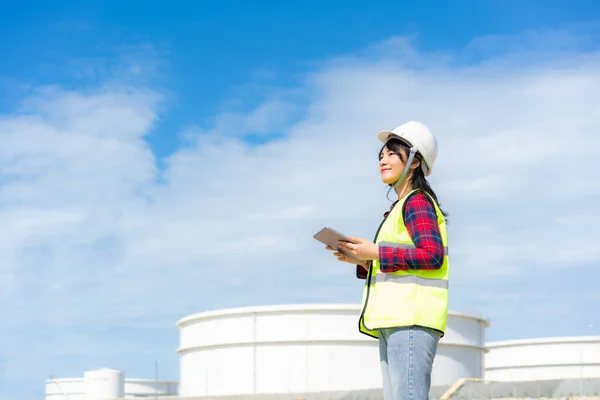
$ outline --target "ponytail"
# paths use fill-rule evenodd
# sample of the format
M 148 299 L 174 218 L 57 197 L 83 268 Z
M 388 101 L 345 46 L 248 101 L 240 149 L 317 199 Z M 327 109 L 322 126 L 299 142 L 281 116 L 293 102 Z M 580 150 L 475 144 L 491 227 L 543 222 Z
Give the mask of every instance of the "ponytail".
M 444 217 L 448 217 L 448 213 L 442 209 L 435 193 L 424 175 L 423 169 L 419 167 L 419 168 L 415 169 L 411 177 L 411 182 L 413 189 L 419 190 L 426 193 L 430 195 L 432 199 L 433 199 L 440 209 Z M 419 161 L 423 162 L 422 160 Z

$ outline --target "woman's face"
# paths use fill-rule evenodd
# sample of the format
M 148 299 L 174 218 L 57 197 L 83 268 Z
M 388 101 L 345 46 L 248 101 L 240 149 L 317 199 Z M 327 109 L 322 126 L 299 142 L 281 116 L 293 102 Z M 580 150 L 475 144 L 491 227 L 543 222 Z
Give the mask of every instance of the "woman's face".
M 405 162 L 402 160 L 401 155 L 396 152 L 389 150 L 386 145 L 382 150 L 380 155 L 379 170 L 381 175 L 382 181 L 386 184 L 390 185 L 396 183 L 400 177 L 405 166 Z

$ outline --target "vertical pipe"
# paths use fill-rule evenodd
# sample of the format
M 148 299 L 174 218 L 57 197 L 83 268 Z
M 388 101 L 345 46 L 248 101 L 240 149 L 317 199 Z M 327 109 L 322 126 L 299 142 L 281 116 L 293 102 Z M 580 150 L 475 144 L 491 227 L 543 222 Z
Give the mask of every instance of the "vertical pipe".
M 253 345 L 252 343 L 253 349 L 253 393 L 254 395 L 257 391 L 257 355 L 257 317 L 256 313 L 253 313 Z
M 582 344 L 580 341 L 579 346 L 579 363 L 580 369 L 579 388 L 579 395 L 580 399 L 581 399 L 583 392 L 583 384 L 582 386 L 583 380 L 583 375 L 582 356 Z
M 155 380 L 155 400 L 157 399 L 158 395 L 158 360 L 155 360 L 155 364 L 154 366 L 155 372 L 154 376 Z

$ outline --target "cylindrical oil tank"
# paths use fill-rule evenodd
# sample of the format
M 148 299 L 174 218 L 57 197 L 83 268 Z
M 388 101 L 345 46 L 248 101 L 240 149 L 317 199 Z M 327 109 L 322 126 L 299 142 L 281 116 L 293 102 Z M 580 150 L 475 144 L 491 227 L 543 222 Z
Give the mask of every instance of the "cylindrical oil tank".
M 161 380 L 134 378 L 126 378 L 122 380 L 123 373 L 115 370 L 105 369 L 101 370 L 84 372 L 84 378 L 72 378 L 50 379 L 46 380 L 46 400 L 87 400 L 124 398 L 132 398 L 158 396 L 169 396 L 178 394 L 178 382 Z
M 125 380 L 125 388 L 124 390 L 126 398 L 135 397 L 166 396 L 178 395 L 178 382 L 161 380 L 129 378 Z
M 559 337 L 503 341 L 486 343 L 489 351 L 486 355 L 485 362 L 485 378 L 489 380 L 502 381 L 515 381 L 561 379 L 574 379 L 596 377 L 600 376 L 600 336 L 584 336 L 580 337 Z
M 46 381 L 45 390 L 45 396 L 46 400 L 85 400 L 84 386 L 84 382 L 83 378 L 63 378 L 57 379 L 51 378 Z
M 358 320 L 361 310 L 360 304 L 314 304 L 239 308 L 205 312 L 185 317 L 176 323 L 180 333 L 180 345 L 178 352 L 180 359 L 180 396 L 235 395 L 266 393 L 302 393 L 382 388 L 377 340 L 358 333 Z M 448 329 L 440 344 L 434 365 L 432 385 L 449 385 L 463 377 L 482 378 L 484 372 L 485 332 L 488 322 L 482 317 L 450 311 L 448 318 Z
M 101 400 L 118 398 L 122 398 L 124 395 L 124 376 L 123 372 L 117 370 L 106 368 L 89 371 L 84 372 L 84 391 L 86 400 Z

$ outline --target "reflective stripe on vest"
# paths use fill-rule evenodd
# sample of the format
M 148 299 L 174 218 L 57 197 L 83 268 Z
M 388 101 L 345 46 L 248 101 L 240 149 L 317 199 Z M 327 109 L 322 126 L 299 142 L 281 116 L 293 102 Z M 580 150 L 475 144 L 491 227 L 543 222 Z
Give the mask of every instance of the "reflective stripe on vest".
M 377 274 L 375 283 L 388 282 L 396 283 L 401 284 L 414 284 L 422 286 L 442 288 L 447 289 L 448 287 L 448 280 L 440 279 L 425 278 L 413 275 L 409 275 L 399 276 L 389 274 L 381 273 Z
M 359 330 L 363 333 L 373 337 L 378 337 L 378 329 L 390 327 L 419 325 L 438 330 L 444 333 L 446 326 L 448 303 L 448 287 L 449 265 L 446 224 L 445 219 L 436 203 L 430 198 L 435 208 L 444 248 L 444 258 L 441 268 L 434 270 L 403 270 L 390 273 L 384 273 L 380 271 L 378 260 L 373 261 L 366 280 L 363 295 L 363 309 L 359 322 Z M 412 191 L 397 202 L 382 223 L 374 241 L 380 246 L 393 247 L 407 249 L 415 248 L 403 220 L 403 207 L 406 199 L 416 191 Z

